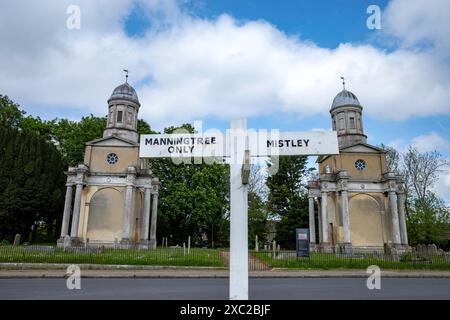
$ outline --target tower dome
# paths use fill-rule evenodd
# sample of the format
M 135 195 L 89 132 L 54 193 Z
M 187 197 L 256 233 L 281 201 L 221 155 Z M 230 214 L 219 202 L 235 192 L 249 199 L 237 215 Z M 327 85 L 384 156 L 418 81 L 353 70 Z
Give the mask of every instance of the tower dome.
M 367 137 L 364 133 L 362 118 L 362 112 L 363 108 L 355 94 L 345 89 L 345 87 L 341 92 L 337 94 L 333 101 L 330 111 L 332 118 L 333 130 L 337 131 L 339 147 L 342 148 L 360 143 L 367 143 Z
M 336 96 L 333 101 L 331 109 L 332 110 L 339 107 L 344 106 L 357 106 L 361 107 L 361 105 L 356 95 L 351 92 L 344 89 L 338 94 Z
M 138 121 L 138 112 L 140 107 L 140 103 L 135 89 L 126 81 L 126 82 L 116 87 L 108 101 L 108 111 L 107 126 L 102 136 L 107 137 L 115 135 L 134 142 L 138 141 L 137 127 Z
M 136 92 L 134 88 L 126 82 L 122 84 L 115 88 L 108 102 L 112 100 L 121 99 L 123 99 L 131 101 L 136 103 L 139 104 L 139 100 Z

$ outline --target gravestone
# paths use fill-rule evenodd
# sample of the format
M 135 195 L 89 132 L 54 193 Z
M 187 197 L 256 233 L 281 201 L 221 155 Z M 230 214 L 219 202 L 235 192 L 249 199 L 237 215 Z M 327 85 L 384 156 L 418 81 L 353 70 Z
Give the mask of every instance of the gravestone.
M 432 245 L 428 245 L 428 255 L 433 256 L 437 256 L 438 252 L 437 246 L 434 244 L 430 244 Z
M 21 236 L 20 234 L 16 234 L 14 240 L 13 246 L 19 246 L 21 241 Z
M 191 236 L 189 236 L 188 239 L 188 245 L 187 254 L 189 255 L 190 254 L 191 244 Z
M 417 246 L 417 253 L 420 255 L 425 255 L 426 253 L 426 246 L 425 246 L 421 244 L 420 244 L 418 245 Z
M 71 240 L 69 235 L 67 235 L 64 237 L 64 241 L 63 246 L 64 250 L 66 250 L 66 248 L 70 247 L 71 243 Z

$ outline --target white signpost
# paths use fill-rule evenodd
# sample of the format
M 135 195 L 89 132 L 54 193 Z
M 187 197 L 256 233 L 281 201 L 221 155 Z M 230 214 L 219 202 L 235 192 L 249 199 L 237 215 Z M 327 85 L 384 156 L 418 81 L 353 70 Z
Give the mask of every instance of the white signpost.
M 225 134 L 163 134 L 141 135 L 140 146 L 140 158 L 191 158 L 228 157 L 232 157 L 232 149 L 230 145 L 235 137 L 237 130 L 243 135 L 247 137 L 247 143 L 246 150 L 250 150 L 250 156 L 255 157 L 305 155 L 338 154 L 338 149 L 336 132 L 330 131 L 296 132 L 280 132 L 276 130 L 270 131 L 249 131 L 242 129 L 232 129 Z
M 208 134 L 204 133 L 194 134 L 168 134 L 142 135 L 140 141 L 140 158 L 161 158 L 165 157 L 178 158 L 229 158 L 230 170 L 230 277 L 229 297 L 233 300 L 248 300 L 248 292 L 248 183 L 250 163 L 250 157 L 286 156 L 303 155 L 330 155 L 339 153 L 337 135 L 335 131 L 289 132 L 280 132 L 276 130 L 248 131 L 246 118 L 231 121 L 231 127 L 225 135 L 220 133 Z
M 225 154 L 225 144 L 223 135 L 219 134 L 188 134 L 181 133 L 177 134 L 164 134 L 142 135 L 140 141 L 140 157 L 145 158 L 158 158 L 177 157 L 186 158 L 199 157 L 203 158 L 210 157 L 223 157 Z

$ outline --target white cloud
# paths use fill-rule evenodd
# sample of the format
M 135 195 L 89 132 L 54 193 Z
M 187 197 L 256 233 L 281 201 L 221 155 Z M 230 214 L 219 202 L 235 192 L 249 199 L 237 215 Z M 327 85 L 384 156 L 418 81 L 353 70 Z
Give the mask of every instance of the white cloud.
M 450 158 L 446 157 L 450 154 L 450 140 L 444 136 L 436 132 L 431 132 L 426 134 L 420 135 L 415 137 L 409 141 L 399 138 L 389 143 L 388 146 L 393 147 L 401 153 L 405 153 L 409 146 L 415 147 L 420 153 L 437 151 L 445 157 L 447 162 L 450 163 Z M 439 177 L 433 189 L 436 193 L 448 203 L 450 203 L 450 166 L 445 166 L 439 173 Z
M 135 84 L 142 103 L 141 116 L 157 127 L 211 116 L 219 118 L 268 115 L 280 112 L 288 112 L 302 116 L 328 112 L 333 98 L 340 89 L 339 76 L 346 75 L 350 89 L 356 93 L 365 108 L 365 114 L 377 117 L 402 120 L 408 117 L 450 113 L 450 66 L 434 52 L 404 49 L 388 52 L 366 45 L 343 44 L 335 49 L 327 49 L 285 34 L 268 23 L 261 21 L 240 22 L 225 14 L 213 20 L 204 20 L 187 15 L 174 1 L 153 0 L 139 3 L 152 20 L 152 28 L 141 38 L 128 38 L 123 30 L 123 22 L 137 1 L 127 0 L 113 1 L 78 1 L 82 11 L 82 30 L 70 31 L 65 28 L 66 8 L 72 1 L 39 0 L 30 2 L 21 0 L 4 3 L 0 14 L 0 78 L 1 90 L 28 108 L 42 105 L 48 108 L 82 108 L 84 113 L 105 114 L 107 97 L 123 79 L 121 71 L 125 66 L 131 70 L 131 82 Z M 405 27 L 387 22 L 401 16 L 405 25 L 415 15 L 399 15 L 407 3 L 395 0 L 390 7 L 386 24 L 395 26 L 393 33 L 411 43 Z M 434 37 L 426 36 L 433 41 L 442 42 L 439 32 Z M 447 5 L 440 9 L 450 15 Z M 426 27 L 427 35 L 432 34 L 432 29 Z M 421 8 L 419 1 L 414 8 Z
M 448 167 L 443 168 L 439 175 L 439 179 L 436 184 L 434 188 L 435 192 L 441 197 L 450 205 L 450 166 L 446 166 Z M 450 163 L 450 158 L 447 158 L 447 162 Z
M 423 45 L 430 45 L 436 50 L 446 55 L 449 55 L 450 45 L 450 25 L 449 21 L 450 5 L 450 1 L 446 0 L 435 0 L 431 1 L 415 0 L 393 0 L 388 5 L 383 15 L 385 22 L 386 32 L 398 38 L 402 46 L 407 47 L 413 47 Z
M 428 134 L 422 135 L 416 137 L 412 140 L 411 145 L 417 149 L 420 153 L 427 152 L 437 151 L 443 153 L 450 152 L 450 141 L 446 139 L 437 133 L 436 132 L 432 132 Z

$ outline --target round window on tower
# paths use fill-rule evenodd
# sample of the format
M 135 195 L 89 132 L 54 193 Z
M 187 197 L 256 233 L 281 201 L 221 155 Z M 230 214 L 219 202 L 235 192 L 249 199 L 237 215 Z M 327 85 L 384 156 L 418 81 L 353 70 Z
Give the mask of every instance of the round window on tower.
M 117 155 L 114 153 L 112 153 L 107 155 L 107 159 L 106 159 L 108 164 L 113 165 L 117 163 L 119 159 Z
M 363 160 L 360 159 L 356 161 L 355 164 L 356 169 L 360 171 L 364 170 L 366 167 L 366 162 Z

